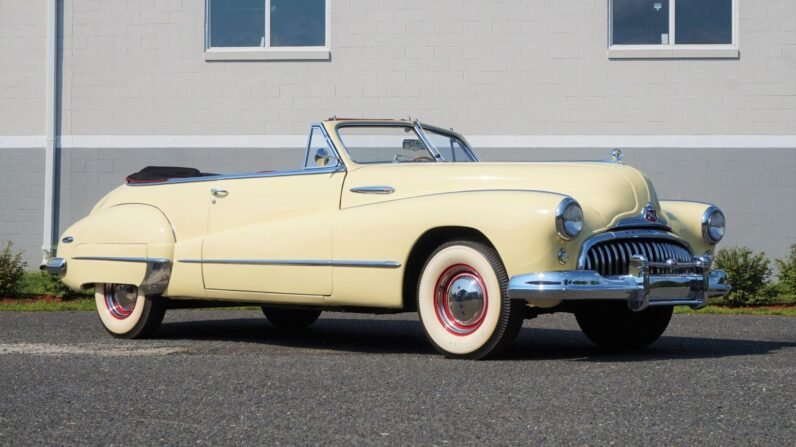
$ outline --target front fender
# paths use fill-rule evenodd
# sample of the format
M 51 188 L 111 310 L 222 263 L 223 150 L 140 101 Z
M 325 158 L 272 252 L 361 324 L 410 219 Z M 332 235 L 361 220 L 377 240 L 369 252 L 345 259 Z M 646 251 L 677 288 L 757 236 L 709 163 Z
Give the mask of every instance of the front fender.
M 334 235 L 334 259 L 351 260 L 398 261 L 403 265 L 397 269 L 374 269 L 365 275 L 355 269 L 336 268 L 334 278 L 335 290 L 332 299 L 351 304 L 372 303 L 374 290 L 379 290 L 379 298 L 384 300 L 378 306 L 399 307 L 402 302 L 401 288 L 405 263 L 416 241 L 429 230 L 440 227 L 469 227 L 485 235 L 497 250 L 510 276 L 531 271 L 544 271 L 562 267 L 557 260 L 557 252 L 564 246 L 579 247 L 579 240 L 565 241 L 558 237 L 555 226 L 555 209 L 565 196 L 550 192 L 514 190 L 495 190 L 491 191 L 464 191 L 393 200 L 342 209 L 335 222 Z M 572 259 L 577 255 L 577 249 L 573 248 Z
M 142 204 L 121 204 L 98 210 L 68 228 L 63 234 L 57 250 L 58 256 L 66 260 L 66 272 L 61 280 L 69 287 L 76 290 L 88 285 L 98 283 L 110 283 L 129 284 L 146 287 L 148 293 L 161 293 L 167 284 L 174 250 L 175 236 L 170 222 L 160 210 L 153 206 Z M 152 287 L 154 281 L 158 283 Z
M 660 203 L 663 214 L 672 230 L 676 234 L 687 241 L 692 247 L 694 255 L 698 256 L 706 253 L 713 254 L 716 245 L 708 243 L 703 239 L 702 232 L 702 218 L 706 210 L 713 205 L 699 202 L 667 200 L 662 200 Z

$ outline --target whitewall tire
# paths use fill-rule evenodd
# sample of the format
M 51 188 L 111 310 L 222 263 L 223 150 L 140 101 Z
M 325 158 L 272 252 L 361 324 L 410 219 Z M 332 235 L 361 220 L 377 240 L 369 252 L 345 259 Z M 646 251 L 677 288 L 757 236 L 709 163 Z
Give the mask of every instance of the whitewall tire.
M 419 279 L 417 294 L 417 303 L 420 319 L 427 336 L 437 350 L 449 357 L 479 359 L 498 354 L 514 340 L 524 320 L 524 302 L 509 300 L 506 291 L 508 279 L 505 269 L 495 249 L 480 242 L 462 240 L 448 242 L 435 250 L 426 262 Z
M 115 337 L 122 338 L 143 338 L 147 337 L 156 331 L 163 319 L 166 309 L 166 302 L 159 296 L 146 296 L 135 286 L 115 284 L 96 284 L 95 302 L 98 314 L 105 329 Z

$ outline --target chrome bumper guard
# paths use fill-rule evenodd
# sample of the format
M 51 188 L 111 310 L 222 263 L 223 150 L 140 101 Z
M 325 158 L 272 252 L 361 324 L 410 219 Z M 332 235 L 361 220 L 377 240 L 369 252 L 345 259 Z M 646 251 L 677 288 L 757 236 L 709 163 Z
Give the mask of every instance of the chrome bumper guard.
M 695 258 L 690 262 L 649 262 L 642 256 L 636 255 L 631 258 L 628 275 L 614 276 L 601 276 L 598 272 L 581 270 L 544 272 L 518 275 L 511 278 L 508 288 L 508 294 L 511 299 L 519 299 L 529 301 L 579 301 L 622 300 L 627 302 L 630 309 L 634 311 L 641 311 L 651 306 L 663 306 L 686 305 L 696 309 L 706 306 L 708 298 L 726 296 L 731 289 L 724 271 L 710 269 L 711 260 L 708 256 Z M 670 273 L 660 274 L 650 274 L 650 268 L 664 269 Z M 687 269 L 688 273 L 676 273 Z
M 41 267 L 42 270 L 46 270 L 48 274 L 55 276 L 63 276 L 66 272 L 66 260 L 62 258 L 51 258 L 46 264 Z

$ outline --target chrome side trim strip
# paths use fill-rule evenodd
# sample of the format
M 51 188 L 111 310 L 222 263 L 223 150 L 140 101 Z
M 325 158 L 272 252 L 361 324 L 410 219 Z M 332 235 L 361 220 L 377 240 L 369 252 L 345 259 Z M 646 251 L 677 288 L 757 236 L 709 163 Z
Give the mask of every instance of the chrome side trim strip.
M 340 172 L 345 172 L 345 167 L 341 165 L 340 166 L 291 170 L 267 172 L 242 173 L 236 174 L 225 174 L 213 176 L 198 177 L 178 178 L 171 179 L 160 182 L 142 183 L 127 183 L 127 186 L 136 187 L 140 187 L 187 183 L 206 182 L 225 180 L 230 180 L 275 177 L 290 176 L 309 175 L 326 174 Z
M 373 268 L 399 268 L 402 263 L 395 261 L 367 261 L 345 260 L 281 260 L 259 259 L 181 259 L 177 262 L 193 264 L 211 264 L 234 265 L 261 265 L 284 266 L 303 266 L 348 267 Z
M 390 186 L 385 185 L 383 186 L 371 186 L 353 187 L 349 190 L 354 193 L 367 194 L 377 194 L 384 195 L 391 194 L 395 192 L 394 188 Z
M 514 189 L 483 189 L 479 190 L 465 190 L 453 191 L 434 193 L 384 200 L 372 203 L 368 203 L 341 208 L 344 210 L 368 206 L 380 205 L 397 201 L 409 200 L 428 197 L 457 194 L 474 193 L 479 193 L 510 192 L 535 193 L 549 194 L 563 197 L 567 197 L 566 195 L 550 191 L 538 190 Z
M 76 260 L 107 261 L 120 262 L 149 263 L 168 263 L 172 262 L 168 259 L 162 258 L 130 257 L 123 257 L 101 256 L 78 256 L 71 259 Z

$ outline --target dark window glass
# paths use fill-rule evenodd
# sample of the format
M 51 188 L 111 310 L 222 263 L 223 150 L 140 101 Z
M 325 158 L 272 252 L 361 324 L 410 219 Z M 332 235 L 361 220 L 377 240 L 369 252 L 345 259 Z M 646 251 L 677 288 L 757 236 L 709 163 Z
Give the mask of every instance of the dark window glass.
M 325 0 L 271 0 L 271 21 L 270 41 L 272 47 L 295 46 L 325 46 Z
M 677 0 L 675 11 L 675 31 L 677 44 L 732 44 L 732 0 Z
M 210 0 L 209 15 L 209 41 L 210 47 L 260 47 L 263 43 L 265 28 L 265 0 Z
M 668 34 L 669 0 L 612 0 L 612 22 L 613 26 L 612 43 L 620 45 L 627 44 L 669 44 Z

